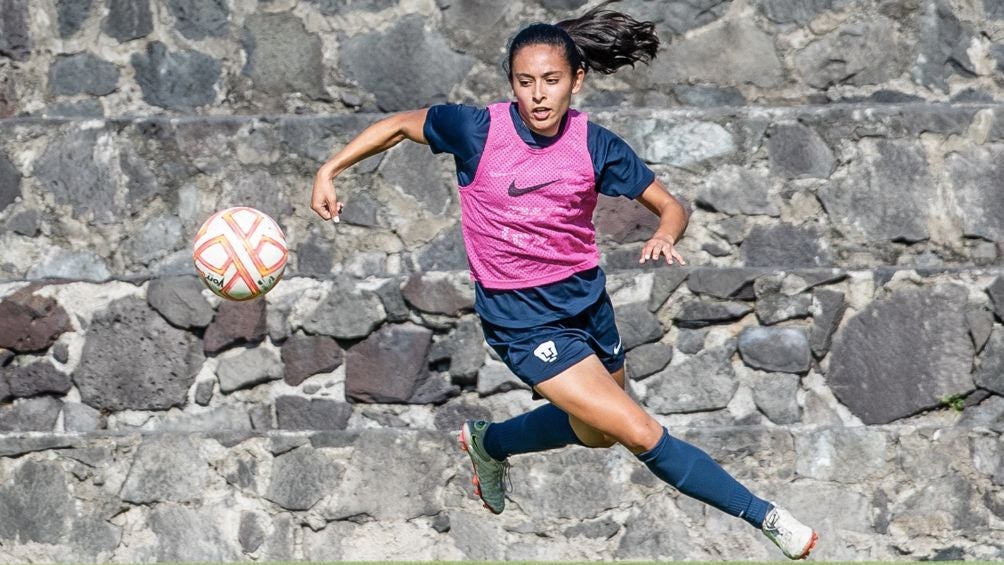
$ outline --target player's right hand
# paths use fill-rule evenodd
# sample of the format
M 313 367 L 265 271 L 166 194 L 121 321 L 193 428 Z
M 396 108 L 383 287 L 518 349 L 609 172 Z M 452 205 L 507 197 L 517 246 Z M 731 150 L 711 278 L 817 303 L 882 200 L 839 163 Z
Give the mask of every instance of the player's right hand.
M 314 181 L 311 199 L 311 209 L 325 220 L 330 220 L 335 222 L 339 222 L 339 216 L 343 208 L 343 204 L 337 201 L 333 179 L 330 174 L 326 169 L 322 168 L 317 174 Z

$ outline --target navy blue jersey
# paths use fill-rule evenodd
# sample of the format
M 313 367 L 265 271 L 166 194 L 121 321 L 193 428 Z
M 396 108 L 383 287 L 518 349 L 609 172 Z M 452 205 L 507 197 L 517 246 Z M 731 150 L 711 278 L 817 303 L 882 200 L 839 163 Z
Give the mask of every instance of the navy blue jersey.
M 513 328 L 526 328 L 576 315 L 595 303 L 603 293 L 605 286 L 605 275 L 599 267 L 581 272 L 561 281 L 528 289 L 508 290 L 486 289 L 475 282 L 475 309 L 482 318 L 495 325 Z M 459 186 L 467 186 L 473 181 L 488 137 L 490 115 L 487 109 L 464 105 L 445 104 L 429 107 L 423 131 L 433 153 L 449 153 L 454 156 Z M 587 127 L 587 147 L 592 160 L 597 190 L 603 195 L 636 198 L 655 180 L 655 175 L 623 140 L 605 128 L 590 122 Z M 510 107 L 510 116 L 522 140 L 532 148 L 544 148 L 560 138 L 564 128 L 564 120 L 554 138 L 533 133 L 519 115 L 516 103 Z

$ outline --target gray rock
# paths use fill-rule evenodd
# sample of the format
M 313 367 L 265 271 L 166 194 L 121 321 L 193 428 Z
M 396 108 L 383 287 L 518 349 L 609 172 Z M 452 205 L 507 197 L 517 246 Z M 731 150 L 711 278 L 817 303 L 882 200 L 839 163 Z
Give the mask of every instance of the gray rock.
M 153 31 L 153 19 L 149 0 L 105 0 L 108 12 L 102 27 L 104 33 L 118 40 L 120 44 L 128 41 L 145 37 Z
M 217 37 L 224 36 L 228 30 L 229 10 L 226 0 L 169 0 L 167 5 L 175 19 L 175 27 L 184 37 L 194 40 L 200 40 L 209 37 Z
M 652 64 L 650 74 L 654 83 L 667 85 L 703 83 L 721 86 L 739 86 L 751 84 L 761 87 L 777 86 L 785 80 L 785 73 L 772 38 L 758 28 L 752 19 L 745 18 L 737 20 L 726 19 L 708 26 L 703 32 L 674 42 L 666 48 Z M 728 56 L 719 48 L 723 45 L 730 45 Z M 716 54 L 709 60 L 709 54 Z
M 452 184 L 441 180 L 442 163 L 438 160 L 429 158 L 429 148 L 420 144 L 411 143 L 399 145 L 387 153 L 379 168 L 379 173 L 386 181 L 417 201 L 421 209 L 437 215 L 444 213 L 453 199 L 456 189 Z
M 0 485 L 0 539 L 12 540 L 16 543 L 61 544 L 69 532 L 72 519 L 78 516 L 64 473 L 59 464 L 53 461 L 40 462 L 25 458 L 18 464 L 13 465 L 10 476 Z
M 610 240 L 620 244 L 646 242 L 658 227 L 658 218 L 638 202 L 629 200 L 625 198 L 599 198 L 594 214 L 594 223 L 598 237 L 602 240 Z M 633 258 L 634 268 L 636 268 L 640 253 L 635 253 Z
M 696 329 L 680 328 L 675 344 L 676 348 L 681 352 L 689 355 L 697 353 L 703 350 L 706 337 L 708 333 L 708 329 Z
M 269 95 L 282 96 L 292 92 L 301 92 L 315 99 L 328 98 L 323 84 L 324 68 L 321 39 L 315 34 L 309 33 L 300 19 L 289 13 L 273 14 L 256 14 L 249 17 L 245 25 L 244 48 L 247 53 L 247 62 L 243 72 L 252 78 L 256 90 Z
M 66 364 L 69 359 L 69 347 L 65 341 L 59 341 L 52 348 L 53 359 L 62 364 Z
M 266 533 L 257 515 L 252 512 L 243 512 L 241 515 L 240 525 L 238 531 L 238 539 L 240 543 L 242 551 L 246 554 L 254 553 L 261 547 L 264 542 L 266 537 Z
M 416 260 L 420 271 L 465 271 L 469 269 L 461 227 L 459 222 L 452 227 L 443 231 L 427 245 L 418 251 Z
M 425 273 L 416 273 L 409 278 L 402 290 L 402 295 L 408 304 L 423 312 L 438 314 L 455 317 L 472 310 L 474 305 L 474 291 L 466 277 L 453 274 Z
M 832 481 L 840 483 L 855 483 L 867 478 L 880 477 L 887 471 L 888 462 L 895 453 L 895 447 L 890 445 L 889 437 L 881 431 L 868 429 L 835 427 L 823 429 L 797 435 L 795 439 L 797 454 L 796 465 L 797 473 L 802 476 L 823 481 Z
M 1004 153 L 998 149 L 975 147 L 952 153 L 946 157 L 945 167 L 947 177 L 960 210 L 960 216 L 964 235 L 983 238 L 997 242 L 1004 242 L 1004 194 L 992 187 L 999 187 L 999 182 L 1004 182 L 1004 164 L 1000 163 Z
M 795 23 L 804 26 L 821 13 L 831 9 L 835 4 L 846 4 L 841 0 L 794 0 L 757 0 L 756 5 L 760 12 L 775 23 L 786 24 Z
M 429 376 L 426 360 L 432 339 L 432 332 L 425 328 L 411 324 L 385 326 L 360 343 L 349 349 L 346 358 L 346 376 L 345 389 L 346 397 L 352 401 L 368 403 L 401 403 L 409 401 L 419 387 Z
M 991 299 L 998 319 L 1004 320 L 1004 276 L 998 276 L 991 285 L 987 288 L 987 292 Z
M 6 228 L 15 233 L 29 237 L 33 237 L 37 236 L 40 230 L 40 217 L 37 210 L 28 210 L 14 215 L 6 222 Z M 2 209 L 3 205 L 0 205 L 0 209 Z
M 479 369 L 477 380 L 477 392 L 482 397 L 514 390 L 529 390 L 529 386 L 518 378 L 506 365 L 500 362 L 491 361 L 487 363 Z
M 147 103 L 169 109 L 186 110 L 213 103 L 217 96 L 215 86 L 221 75 L 221 63 L 212 57 L 196 51 L 169 51 L 163 43 L 156 41 L 148 44 L 145 53 L 134 53 L 130 60 L 135 72 L 136 80 L 143 92 L 143 98 Z
M 370 12 L 378 12 L 398 5 L 397 0 L 308 0 L 310 3 L 318 5 L 318 9 L 326 16 L 335 16 L 343 14 L 350 10 L 356 10 Z
M 278 456 L 274 460 L 270 483 L 264 496 L 269 500 L 288 510 L 299 511 L 309 510 L 328 493 L 337 491 L 341 485 L 345 467 L 338 459 L 327 455 L 322 451 L 307 447 L 302 447 Z
M 925 240 L 930 236 L 927 219 L 931 211 L 932 203 L 939 201 L 938 190 L 929 172 L 927 160 L 921 148 L 912 144 L 888 140 L 863 140 L 858 147 L 860 155 L 853 159 L 847 179 L 825 185 L 818 194 L 831 220 L 842 226 L 848 235 L 863 237 L 870 241 L 899 241 L 912 242 Z
M 310 399 L 294 396 L 283 396 L 276 399 L 275 405 L 277 420 L 277 428 L 283 430 L 344 430 L 352 413 L 352 406 L 348 403 L 324 399 Z
M 147 519 L 150 531 L 155 537 L 155 541 L 151 542 L 155 552 L 151 559 L 161 562 L 213 562 L 236 561 L 242 558 L 234 537 L 223 533 L 223 521 L 218 513 L 208 508 L 193 507 L 170 504 L 161 504 L 153 507 Z M 226 514 L 226 522 L 237 521 Z
M 233 357 L 222 357 L 216 371 L 219 379 L 220 391 L 225 395 L 241 389 L 250 388 L 266 382 L 283 378 L 283 365 L 279 358 L 269 350 L 259 347 L 246 350 Z
M 64 333 L 73 329 L 69 317 L 66 312 L 54 299 L 35 295 L 32 287 L 27 287 L 3 298 L 0 302 L 0 347 L 16 353 L 25 353 L 43 351 L 49 348 Z
M 150 265 L 165 257 L 170 250 L 183 248 L 188 242 L 188 234 L 183 233 L 185 229 L 180 219 L 172 216 L 166 216 L 145 223 L 136 229 L 123 240 L 121 246 L 121 251 L 126 260 L 139 265 Z M 192 273 L 191 258 L 186 256 L 178 259 L 179 265 L 175 269 L 168 268 L 163 270 L 170 274 Z
M 639 346 L 629 351 L 626 356 L 626 372 L 628 377 L 633 380 L 642 380 L 664 369 L 671 362 L 674 352 L 672 345 L 661 343 L 652 343 Z
M 814 129 L 798 124 L 779 124 L 772 128 L 768 142 L 768 152 L 772 174 L 789 179 L 813 178 L 828 179 L 835 167 L 835 159 L 832 150 Z
M 743 106 L 747 102 L 741 91 L 733 87 L 722 87 L 702 85 L 679 85 L 672 90 L 680 104 L 706 108 Z
M 914 81 L 925 86 L 939 88 L 944 92 L 948 91 L 947 79 L 958 68 L 966 74 L 975 75 L 977 72 L 967 52 L 971 43 L 979 34 L 970 23 L 963 24 L 953 13 L 952 8 L 947 2 L 939 1 L 927 4 L 920 19 L 919 42 L 919 51 L 912 70 Z
M 62 406 L 60 401 L 52 397 L 44 396 L 35 398 L 24 399 L 8 404 L 0 404 L 0 432 L 53 432 Z
M 1004 395 L 1004 326 L 995 325 L 986 346 L 977 359 L 977 368 L 974 375 L 975 384 L 997 394 Z
M 641 122 L 638 129 L 625 135 L 630 144 L 646 162 L 670 165 L 676 167 L 685 168 L 732 154 L 738 149 L 734 135 L 728 130 L 716 123 L 702 121 L 685 123 L 678 125 L 660 120 L 653 119 Z
M 692 300 L 683 304 L 681 310 L 675 315 L 674 320 L 680 327 L 690 329 L 702 328 L 714 324 L 736 320 L 753 311 L 752 307 L 746 304 L 735 302 L 707 302 L 696 300 Z
M 766 325 L 772 325 L 790 319 L 808 317 L 812 303 L 812 296 L 806 293 L 790 295 L 782 291 L 783 281 L 777 277 L 771 276 L 758 279 L 754 286 L 756 297 L 755 311 L 761 324 Z
M 165 502 L 187 503 L 203 499 L 209 486 L 209 475 L 204 470 L 210 465 L 208 460 L 193 437 L 185 434 L 167 434 L 145 437 L 137 450 L 127 477 L 121 491 L 122 500 L 136 504 L 145 504 Z
M 980 306 L 974 305 L 967 309 L 965 316 L 970 335 L 973 341 L 976 353 L 981 352 L 986 344 L 990 336 L 994 326 L 994 317 L 992 312 L 985 306 Z
M 770 187 L 768 179 L 745 168 L 733 167 L 725 167 L 709 175 L 697 195 L 695 201 L 697 205 L 716 211 L 731 214 L 780 216 L 780 208 L 770 200 Z
M 339 339 L 357 339 L 368 335 L 386 320 L 386 314 L 380 297 L 373 292 L 355 289 L 351 284 L 336 282 L 329 293 L 310 316 L 303 323 L 303 329 L 309 333 L 329 336 Z
M 967 304 L 967 291 L 962 287 L 950 283 L 929 288 L 897 290 L 887 298 L 877 300 L 848 320 L 834 338 L 827 380 L 836 397 L 866 424 L 883 424 L 941 405 L 944 398 L 973 391 L 971 369 L 975 350 L 966 330 L 964 315 Z
M 72 376 L 84 403 L 100 410 L 162 410 L 186 404 L 188 392 L 204 360 L 199 341 L 195 336 L 172 327 L 138 298 L 124 298 L 112 302 L 105 311 L 96 313 L 88 330 L 78 366 Z
M 208 406 L 211 401 L 214 394 L 215 382 L 210 380 L 206 380 L 198 383 L 193 400 L 200 406 Z
M 815 228 L 794 226 L 789 224 L 782 223 L 770 226 L 754 226 L 741 246 L 740 254 L 743 264 L 748 267 L 790 268 L 826 266 L 832 263 L 831 253 L 826 242 Z
M 33 46 L 30 32 L 28 7 L 29 3 L 25 0 L 5 0 L 0 11 L 0 56 L 8 57 L 15 61 L 25 61 L 29 59 Z
M 387 31 L 366 33 L 351 38 L 344 42 L 339 57 L 347 74 L 375 96 L 379 108 L 384 111 L 397 111 L 421 107 L 447 96 L 455 85 L 467 75 L 474 63 L 474 58 L 453 52 L 442 37 L 425 31 L 423 17 L 415 15 L 402 18 Z
M 621 529 L 621 525 L 615 521 L 609 518 L 605 518 L 597 520 L 586 521 L 570 527 L 564 530 L 564 535 L 569 538 L 580 537 L 605 540 L 609 539 L 616 535 Z
M 472 384 L 484 362 L 486 350 L 481 325 L 477 317 L 465 317 L 460 320 L 455 329 L 445 336 L 437 336 L 429 354 L 429 361 L 433 364 L 448 364 L 448 371 L 454 382 L 465 384 Z
M 664 332 L 659 320 L 650 312 L 646 303 L 638 302 L 615 307 L 615 315 L 622 345 L 626 352 L 640 345 L 660 339 Z
M 203 297 L 202 292 L 206 287 L 194 276 L 182 276 L 178 277 L 160 278 L 151 281 L 147 288 L 147 301 L 151 307 L 163 316 L 169 322 L 180 329 L 204 328 L 210 324 L 213 319 L 215 313 L 208 301 Z
M 55 4 L 57 15 L 59 34 L 61 38 L 67 38 L 77 33 L 90 14 L 93 0 L 57 0 Z
M 98 430 L 104 427 L 103 419 L 100 412 L 93 408 L 84 404 L 76 403 L 65 403 L 63 407 L 64 429 L 68 432 L 90 432 Z
M 310 237 L 298 246 L 296 257 L 296 272 L 302 276 L 321 275 L 327 275 L 331 273 L 334 265 L 334 248 L 331 241 L 312 233 Z
M 472 419 L 475 420 L 491 420 L 491 412 L 482 405 L 461 401 L 445 403 L 436 409 L 434 419 L 434 425 L 435 429 L 445 432 L 457 432 L 465 421 Z
M 104 117 L 104 108 L 100 100 L 89 98 L 84 100 L 72 101 L 58 101 L 50 105 L 46 108 L 44 113 L 45 117 L 86 118 L 100 118 Z
M 814 88 L 825 89 L 835 85 L 849 84 L 858 86 L 880 84 L 899 76 L 906 70 L 909 58 L 909 43 L 898 30 L 898 24 L 894 20 L 876 15 L 864 21 L 845 24 L 797 52 L 794 57 L 795 70 L 802 81 Z
M 46 257 L 44 262 L 37 264 L 28 270 L 27 278 L 32 280 L 45 279 L 54 279 L 68 281 L 74 280 L 100 282 L 110 279 L 111 274 L 105 261 L 93 251 L 73 251 L 68 249 L 60 248 Z
M 21 175 L 18 169 L 4 152 L 0 151 L 0 212 L 4 211 L 7 207 L 14 203 L 21 195 Z M 16 229 L 11 227 L 9 222 L 8 225 L 9 229 Z
M 10 394 L 16 398 L 24 398 L 47 394 L 64 394 L 69 391 L 72 386 L 69 376 L 55 368 L 51 363 L 45 360 L 40 360 L 24 366 L 17 367 L 12 370 L 3 370 L 0 374 L 6 373 L 6 380 L 9 387 Z
M 389 322 L 396 323 L 407 321 L 409 317 L 410 310 L 403 297 L 399 280 L 395 278 L 387 281 L 376 289 L 376 293 L 380 298 Z
M 283 380 L 291 386 L 297 386 L 312 375 L 333 371 L 343 363 L 344 352 L 338 343 L 334 339 L 324 336 L 298 336 L 292 337 L 285 342 L 281 349 L 281 358 L 284 366 L 283 373 Z
M 687 279 L 687 286 L 694 293 L 725 299 L 734 298 L 741 294 L 746 289 L 751 287 L 756 279 L 764 273 L 758 270 L 741 268 L 726 268 L 708 267 L 693 269 Z
M 759 409 L 774 423 L 780 425 L 788 425 L 798 423 L 800 419 L 800 410 L 796 396 L 801 381 L 798 376 L 787 374 L 758 374 L 755 378 L 753 384 L 753 391 L 754 401 Z
M 675 291 L 689 276 L 689 271 L 679 267 L 658 268 L 655 273 L 652 291 L 648 305 L 650 311 L 655 312 L 661 308 Z
M 107 141 L 107 132 L 95 129 L 82 130 L 76 128 L 63 135 L 52 139 L 42 155 L 34 164 L 33 173 L 38 180 L 44 193 L 50 194 L 58 205 L 65 206 L 73 217 L 86 220 L 90 219 L 99 224 L 111 224 L 121 221 L 121 207 L 115 199 L 117 173 L 106 159 L 94 154 L 101 141 Z
M 685 524 L 684 515 L 669 500 L 656 496 L 633 512 L 624 522 L 624 535 L 619 541 L 614 553 L 615 559 L 628 561 L 650 559 L 655 556 L 691 555 L 695 544 L 690 541 L 690 530 Z
M 267 332 L 267 301 L 261 298 L 242 302 L 228 301 L 222 302 L 213 320 L 206 329 L 204 340 L 204 349 L 207 354 L 217 353 L 227 348 L 243 344 L 254 344 L 263 341 Z
M 72 96 L 78 94 L 88 94 L 94 96 L 103 96 L 113 92 L 118 88 L 119 71 L 117 66 L 88 52 L 69 55 L 62 55 L 56 58 L 49 70 L 49 91 L 54 95 Z
M 719 347 L 702 352 L 683 362 L 670 366 L 646 380 L 647 394 L 643 400 L 644 404 L 659 414 L 687 413 L 721 409 L 727 406 L 738 388 L 738 384 L 730 359 L 733 347 Z
M 743 360 L 749 366 L 771 372 L 804 373 L 810 369 L 811 358 L 808 337 L 804 329 L 785 327 L 761 327 L 751 326 L 743 329 L 739 336 L 738 347 Z
M 846 310 L 846 304 L 843 292 L 826 289 L 814 289 L 813 294 L 813 323 L 810 333 L 810 347 L 814 355 L 818 358 L 824 357 L 830 348 L 832 337 L 840 323 Z

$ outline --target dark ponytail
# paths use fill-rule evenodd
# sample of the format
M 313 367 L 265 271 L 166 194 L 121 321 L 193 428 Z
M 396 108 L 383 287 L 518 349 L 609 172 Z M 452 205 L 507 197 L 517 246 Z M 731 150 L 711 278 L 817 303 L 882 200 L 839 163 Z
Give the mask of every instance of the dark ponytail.
M 648 63 L 656 56 L 659 45 L 654 23 L 647 21 L 640 22 L 629 15 L 604 8 L 617 0 L 606 0 L 580 17 L 561 21 L 554 25 L 539 23 L 532 24 L 519 32 L 509 41 L 507 61 L 503 68 L 511 81 L 512 75 L 512 62 L 516 52 L 523 47 L 540 44 L 551 45 L 563 48 L 566 58 L 574 72 L 581 68 L 585 71 L 594 70 L 603 74 L 612 74 L 622 67 L 640 62 Z

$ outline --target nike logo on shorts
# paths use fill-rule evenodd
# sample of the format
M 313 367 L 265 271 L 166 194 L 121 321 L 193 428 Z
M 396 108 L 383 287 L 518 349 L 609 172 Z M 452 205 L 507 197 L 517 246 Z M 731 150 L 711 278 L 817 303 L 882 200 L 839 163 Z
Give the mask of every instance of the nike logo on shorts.
M 511 182 L 508 188 L 508 195 L 512 197 L 519 197 L 558 182 L 557 179 L 549 182 L 522 188 L 517 187 L 514 180 Z
M 613 349 L 613 354 L 616 355 L 619 353 L 622 345 L 622 341 L 620 338 L 617 344 Z

